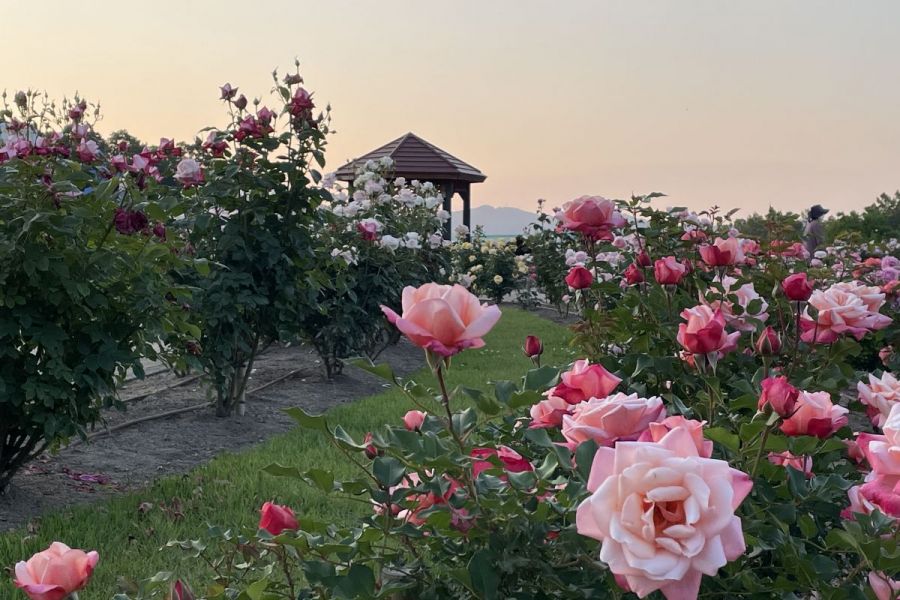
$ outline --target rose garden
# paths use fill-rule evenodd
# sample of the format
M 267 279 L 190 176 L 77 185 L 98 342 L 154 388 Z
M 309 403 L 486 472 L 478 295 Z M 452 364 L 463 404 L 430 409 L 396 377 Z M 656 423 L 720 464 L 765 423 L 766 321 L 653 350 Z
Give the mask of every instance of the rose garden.
M 254 102 L 229 83 L 219 90 L 226 120 L 190 144 L 145 144 L 123 132 L 104 138 L 94 131 L 99 109 L 82 98 L 57 103 L 32 91 L 8 94 L 0 111 L 0 491 L 11 495 L 46 460 L 89 445 L 111 415 L 138 405 L 123 402 L 122 390 L 154 363 L 200 383 L 209 429 L 242 423 L 263 405 L 252 396 L 260 362 L 278 349 L 304 348 L 314 355 L 324 393 L 349 372 L 369 374 L 367 397 L 329 410 L 304 410 L 303 392 L 283 412 L 297 428 L 176 475 L 50 512 L 0 534 L 1 598 L 134 600 L 360 598 L 668 598 L 896 599 L 900 593 L 900 383 L 897 379 L 900 246 L 888 236 L 843 235 L 810 256 L 792 225 L 776 217 L 739 220 L 715 208 L 698 214 L 679 207 L 661 209 L 659 192 L 618 200 L 583 195 L 548 213 L 541 206 L 525 239 L 526 252 L 461 228 L 454 243 L 441 234 L 447 218 L 440 186 L 393 176 L 391 160 L 366 162 L 348 187 L 324 174 L 331 117 L 297 72 L 275 75 L 272 94 Z M 401 370 L 383 359 L 398 347 L 416 357 Z

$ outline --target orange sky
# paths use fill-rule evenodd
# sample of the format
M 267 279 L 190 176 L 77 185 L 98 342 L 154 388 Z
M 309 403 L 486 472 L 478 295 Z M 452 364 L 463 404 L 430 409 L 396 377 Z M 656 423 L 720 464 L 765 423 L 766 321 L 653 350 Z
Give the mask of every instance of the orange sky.
M 191 139 L 200 127 L 223 122 L 217 87 L 227 81 L 249 93 L 267 93 L 271 69 L 291 67 L 294 56 L 301 58 L 306 82 L 320 104 L 331 102 L 336 130 L 328 151 L 330 169 L 410 130 L 485 171 L 489 180 L 473 189 L 473 202 L 532 209 L 539 196 L 556 205 L 585 192 L 623 198 L 632 192 L 666 191 L 670 203 L 700 208 L 716 203 L 725 207 L 798 209 L 817 202 L 836 209 L 863 207 L 879 192 L 900 189 L 900 2 L 820 0 L 684 0 L 577 1 L 465 0 L 443 3 L 418 0 L 236 2 L 228 0 L 168 0 L 139 4 L 108 1 L 47 1 L 4 5 L 4 53 L 0 68 L 0 87 L 10 91 L 29 86 L 60 96 L 76 91 L 103 104 L 102 133 L 122 127 L 151 142 L 163 136 Z

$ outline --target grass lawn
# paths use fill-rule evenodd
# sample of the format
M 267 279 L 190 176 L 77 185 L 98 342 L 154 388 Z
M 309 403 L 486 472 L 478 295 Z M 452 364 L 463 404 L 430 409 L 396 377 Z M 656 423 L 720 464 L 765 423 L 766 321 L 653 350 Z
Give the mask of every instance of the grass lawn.
M 256 529 L 259 507 L 266 499 L 293 506 L 301 522 L 306 514 L 318 520 L 340 521 L 350 519 L 361 509 L 359 504 L 317 492 L 300 482 L 272 477 L 260 471 L 273 461 L 306 469 L 319 466 L 347 476 L 352 472 L 339 453 L 313 432 L 297 430 L 273 438 L 249 451 L 225 454 L 185 475 L 164 478 L 147 489 L 117 497 L 109 501 L 43 517 L 35 534 L 16 531 L 0 535 L 0 566 L 8 568 L 58 539 L 73 547 L 97 550 L 102 557 L 89 588 L 80 594 L 81 600 L 109 600 L 115 592 L 117 575 L 140 580 L 161 571 L 177 570 L 190 580 L 207 581 L 206 575 L 185 570 L 200 564 L 181 560 L 180 550 L 159 550 L 169 540 L 203 537 L 207 523 Z M 545 344 L 544 364 L 563 365 L 572 360 L 567 329 L 532 314 L 507 307 L 499 323 L 486 338 L 486 348 L 465 352 L 454 358 L 447 384 L 486 388 L 487 381 L 520 378 L 531 364 L 520 352 L 525 335 L 539 335 Z M 401 393 L 392 390 L 329 411 L 329 423 L 342 425 L 356 439 L 386 423 L 398 423 L 403 414 L 412 407 Z M 4 576 L 0 576 L 0 599 L 24 598 Z M 432 387 L 433 382 L 427 370 L 415 374 L 417 380 Z M 145 512 L 138 510 L 141 503 L 151 503 L 153 508 Z

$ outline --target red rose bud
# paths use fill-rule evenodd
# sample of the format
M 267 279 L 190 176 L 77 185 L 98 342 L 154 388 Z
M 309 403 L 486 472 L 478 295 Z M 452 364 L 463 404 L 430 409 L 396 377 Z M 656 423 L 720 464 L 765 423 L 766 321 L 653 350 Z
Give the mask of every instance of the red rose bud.
M 234 102 L 235 107 L 241 110 L 245 109 L 248 103 L 248 101 L 245 95 L 241 94 Z
M 539 337 L 532 335 L 528 335 L 525 340 L 523 351 L 526 357 L 533 358 L 540 356 L 543 352 L 543 345 L 541 340 Z
M 189 586 L 181 580 L 179 579 L 172 584 L 169 597 L 170 600 L 194 600 L 195 597 Z
M 372 441 L 373 437 L 371 432 L 368 432 L 365 437 L 364 440 L 365 449 L 364 452 L 367 458 L 372 460 L 381 454 L 380 450 L 376 447 Z
M 806 273 L 796 273 L 785 278 L 782 282 L 782 288 L 787 298 L 793 301 L 807 301 L 810 297 L 813 290 L 812 281 L 807 279 Z
M 259 523 L 259 528 L 267 531 L 273 535 L 278 535 L 287 530 L 297 530 L 300 526 L 291 508 L 270 502 L 266 502 L 261 509 L 261 517 Z
M 160 223 L 156 223 L 153 228 L 153 234 L 162 241 L 166 241 L 166 229 L 164 224 Z
M 641 283 L 645 281 L 644 275 L 640 267 L 636 264 L 632 262 L 626 269 L 624 273 L 625 280 L 629 285 L 633 285 Z
M 786 377 L 780 376 L 778 377 L 768 377 L 762 381 L 762 391 L 758 405 L 758 410 L 763 411 L 766 405 L 771 406 L 773 411 L 783 418 L 789 417 L 794 411 L 799 394 L 799 390 L 791 385 Z
M 641 267 L 649 267 L 652 263 L 650 258 L 646 251 L 641 250 L 639 254 L 637 255 L 636 260 L 637 265 Z
M 767 326 L 763 331 L 757 341 L 755 346 L 758 353 L 763 356 L 766 356 L 779 354 L 782 344 L 780 337 L 776 331 L 771 326 Z
M 584 289 L 590 287 L 594 280 L 592 273 L 584 267 L 580 266 L 574 266 L 569 272 L 565 278 L 565 281 L 568 286 L 575 290 Z

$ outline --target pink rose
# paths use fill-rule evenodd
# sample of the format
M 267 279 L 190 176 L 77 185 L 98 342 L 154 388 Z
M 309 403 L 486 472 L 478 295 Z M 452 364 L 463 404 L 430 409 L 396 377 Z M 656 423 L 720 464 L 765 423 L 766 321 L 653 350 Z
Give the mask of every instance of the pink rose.
M 365 241 L 373 241 L 377 239 L 377 235 L 382 227 L 381 223 L 375 219 L 364 219 L 357 223 L 357 230 Z
M 622 227 L 627 223 L 616 209 L 614 202 L 598 196 L 582 196 L 565 204 L 560 215 L 562 225 L 565 229 L 581 233 L 586 237 L 595 240 L 613 240 L 612 229 Z
M 608 565 L 613 574 L 624 577 L 630 590 L 641 598 L 659 589 L 668 600 L 694 600 L 698 594 L 702 575 L 714 576 L 721 567 L 740 556 L 745 550 L 741 522 L 734 512 L 752 488 L 752 482 L 746 474 L 731 468 L 726 462 L 699 456 L 694 442 L 686 429 L 676 428 L 658 442 L 620 442 L 613 448 L 600 448 L 595 456 L 587 487 L 591 494 L 577 509 L 576 526 L 579 534 L 602 541 L 599 559 Z
M 86 553 L 82 550 L 72 549 L 60 542 L 53 542 L 49 548 L 34 555 L 26 562 L 18 562 L 15 566 L 15 585 L 23 590 L 31 600 L 61 600 L 86 586 L 99 559 L 98 553 L 94 551 Z
M 487 334 L 501 317 L 499 307 L 480 304 L 477 297 L 458 284 L 453 286 L 427 283 L 417 288 L 409 286 L 404 289 L 402 295 L 402 316 L 385 306 L 380 307 L 388 319 L 416 345 L 443 357 L 452 356 L 467 348 L 479 348 L 484 346 L 483 336 Z
M 755 348 L 758 353 L 763 356 L 767 356 L 776 355 L 780 353 L 782 346 L 781 338 L 775 330 L 770 326 L 766 326 L 755 343 Z
M 787 298 L 792 301 L 807 301 L 810 297 L 813 291 L 813 282 L 807 279 L 807 273 L 796 273 L 786 277 L 782 282 L 781 286 Z
M 269 502 L 265 502 L 260 511 L 261 515 L 259 523 L 259 529 L 265 530 L 271 534 L 276 536 L 287 530 L 297 530 L 300 526 L 291 508 Z
M 403 417 L 404 426 L 410 431 L 419 431 L 421 428 L 428 413 L 416 410 L 410 410 Z
M 693 354 L 707 354 L 713 352 L 726 353 L 736 348 L 737 341 L 741 332 L 725 333 L 725 319 L 721 312 L 704 305 L 699 305 L 692 308 L 685 309 L 681 314 L 681 318 L 688 322 L 679 324 L 677 340 L 685 349 Z
M 783 421 L 781 425 L 782 432 L 789 436 L 806 435 L 824 438 L 829 436 L 848 423 L 847 408 L 833 404 L 829 393 L 824 391 L 820 392 L 813 392 L 801 391 L 798 397 L 795 410 L 791 416 Z
M 645 282 L 645 277 L 641 268 L 636 263 L 632 263 L 625 269 L 624 276 L 625 280 L 628 285 L 633 285 Z
M 76 153 L 81 161 L 88 163 L 93 162 L 99 154 L 99 148 L 96 142 L 92 140 L 82 140 L 76 148 Z
M 573 266 L 570 270 L 565 278 L 566 284 L 571 288 L 576 290 L 589 288 L 593 282 L 593 274 L 589 270 L 582 266 Z
M 886 515 L 895 518 L 900 518 L 900 476 L 877 475 L 874 471 L 867 477 L 866 482 L 859 486 L 859 497 L 876 508 Z
M 867 413 L 873 424 L 877 427 L 882 427 L 891 412 L 892 408 L 900 403 L 900 382 L 889 372 L 885 371 L 879 379 L 873 374 L 868 375 L 869 381 L 868 385 L 861 381 L 857 385 L 858 396 L 861 403 L 867 406 Z
M 683 429 L 688 432 L 696 447 L 698 455 L 705 458 L 710 458 L 713 450 L 713 442 L 704 438 L 703 431 L 704 422 L 687 419 L 680 415 L 667 417 L 661 421 L 649 423 L 647 430 L 644 431 L 638 439 L 638 441 L 657 442 L 674 429 Z
M 195 160 L 188 158 L 184 158 L 178 163 L 174 177 L 178 181 L 185 187 L 190 187 L 202 183 L 204 179 L 203 171 L 199 163 Z
M 767 405 L 771 407 L 773 411 L 783 418 L 789 417 L 794 411 L 799 395 L 799 390 L 790 384 L 787 378 L 783 376 L 777 377 L 769 377 L 763 380 L 761 384 L 762 390 L 758 404 L 758 410 L 762 411 Z
M 867 434 L 859 434 L 857 439 L 860 450 L 871 467 L 875 476 L 888 476 L 900 478 L 900 404 L 895 404 L 883 425 L 883 435 Z
M 541 356 L 544 350 L 542 342 L 539 336 L 527 335 L 523 347 L 523 352 L 526 357 L 531 358 L 535 358 Z
M 814 321 L 809 315 L 809 306 L 801 319 L 802 340 L 808 343 L 831 343 L 844 334 L 853 335 L 858 341 L 868 332 L 884 328 L 891 322 L 890 318 L 872 311 L 859 295 L 835 285 L 825 290 L 817 290 L 809 297 L 809 305 L 817 310 L 817 315 Z
M 896 580 L 889 578 L 884 572 L 870 572 L 868 575 L 868 580 L 871 588 L 877 600 L 897 600 L 900 596 L 900 580 Z
M 661 285 L 678 285 L 687 272 L 686 266 L 678 262 L 674 256 L 669 256 L 655 261 L 654 266 L 654 276 L 657 282 Z
M 867 286 L 858 281 L 849 281 L 847 282 L 839 282 L 833 285 L 832 287 L 849 293 L 859 297 L 868 310 L 872 313 L 878 313 L 885 302 L 885 296 L 880 287 L 874 286 Z
M 606 370 L 601 364 L 591 364 L 586 358 L 574 362 L 570 370 L 562 373 L 560 377 L 561 383 L 549 391 L 546 395 L 560 397 L 570 404 L 576 404 L 591 398 L 606 398 L 622 380 Z
M 562 433 L 572 448 L 587 440 L 593 440 L 604 446 L 611 446 L 621 440 L 637 440 L 648 427 L 651 422 L 656 422 L 665 418 L 667 412 L 660 397 L 642 398 L 635 394 L 627 395 L 622 392 L 605 398 L 592 398 L 573 407 L 571 414 L 563 416 Z
M 730 266 L 743 262 L 745 257 L 741 245 L 741 238 L 731 237 L 725 239 L 717 237 L 713 244 L 705 244 L 700 246 L 699 250 L 702 260 L 711 267 Z
M 472 466 L 473 472 L 473 477 L 477 478 L 483 471 L 494 468 L 494 464 L 486 460 L 491 457 L 497 457 L 502 464 L 505 471 L 512 473 L 525 472 L 534 470 L 531 463 L 514 450 L 505 446 L 501 446 L 497 449 L 491 448 L 476 448 L 471 451 L 470 456 L 475 459 Z
M 812 468 L 813 462 L 811 456 L 796 456 L 788 451 L 778 453 L 769 453 L 768 458 L 769 462 L 778 466 L 787 467 L 789 466 L 803 473 L 808 478 L 813 476 Z
M 571 411 L 571 405 L 563 398 L 552 395 L 532 406 L 530 410 L 530 415 L 532 420 L 528 428 L 549 428 L 561 426 L 563 417 Z

